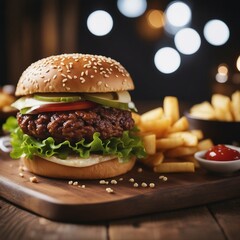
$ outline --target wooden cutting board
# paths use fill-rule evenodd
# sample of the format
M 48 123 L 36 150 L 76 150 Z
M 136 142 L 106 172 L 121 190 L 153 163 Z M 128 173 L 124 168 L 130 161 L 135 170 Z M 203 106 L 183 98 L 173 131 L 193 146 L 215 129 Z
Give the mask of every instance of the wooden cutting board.
M 24 176 L 19 175 L 19 160 L 11 160 L 7 155 L 0 154 L 0 195 L 11 202 L 39 215 L 53 220 L 67 222 L 86 222 L 101 221 L 127 217 L 150 213 L 172 210 L 199 205 L 240 196 L 240 172 L 230 176 L 221 176 L 210 174 L 202 170 L 198 170 L 194 173 L 186 173 L 164 174 L 169 179 L 165 182 L 159 179 L 160 174 L 154 173 L 144 167 L 142 172 L 138 172 L 138 165 L 130 172 L 123 176 L 112 178 L 118 181 L 116 185 L 109 182 L 113 179 L 108 179 L 109 185 L 100 185 L 99 180 L 85 181 L 79 181 L 77 186 L 67 184 L 69 180 L 59 180 L 46 178 L 37 176 L 38 183 L 33 183 L 28 179 L 34 175 L 26 171 L 22 172 Z M 128 180 L 132 177 L 139 184 L 138 188 L 133 187 L 133 183 Z M 140 186 L 142 182 L 148 183 L 148 187 L 144 188 Z M 106 190 L 109 186 L 114 192 L 109 194 Z M 149 188 L 149 183 L 155 183 L 155 188 Z M 85 188 L 81 187 L 85 184 Z M 121 181 L 118 179 L 123 178 Z

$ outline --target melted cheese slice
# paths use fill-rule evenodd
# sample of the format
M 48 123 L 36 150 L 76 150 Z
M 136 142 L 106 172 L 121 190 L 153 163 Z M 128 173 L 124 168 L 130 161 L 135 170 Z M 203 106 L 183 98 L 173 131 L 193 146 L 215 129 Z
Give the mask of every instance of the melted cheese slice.
M 43 158 L 48 161 L 56 163 L 62 165 L 74 167 L 87 167 L 96 164 L 114 159 L 117 157 L 113 155 L 107 156 L 105 156 L 93 154 L 88 158 L 87 159 L 83 158 L 80 158 L 76 156 L 70 156 L 63 160 L 64 159 L 60 159 L 54 156 L 48 158 L 40 156 Z

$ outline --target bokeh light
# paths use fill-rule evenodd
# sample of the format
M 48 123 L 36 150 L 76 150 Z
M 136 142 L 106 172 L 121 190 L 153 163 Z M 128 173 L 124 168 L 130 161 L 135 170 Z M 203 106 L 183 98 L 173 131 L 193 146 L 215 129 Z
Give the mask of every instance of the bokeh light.
M 200 47 L 201 43 L 201 39 L 199 35 L 196 30 L 189 28 L 185 28 L 180 30 L 179 30 L 175 36 L 174 39 L 175 44 L 178 51 L 184 54 L 189 55 L 195 53 Z
M 236 64 L 236 68 L 237 66 L 238 71 L 240 71 L 240 55 L 237 59 Z
M 155 28 L 162 28 L 164 25 L 164 15 L 162 11 L 160 10 L 155 9 L 151 9 L 151 11 L 150 9 L 147 15 L 147 21 L 150 27 Z
M 156 67 L 159 71 L 163 73 L 168 74 L 175 72 L 179 67 L 181 62 L 181 59 L 179 53 L 174 49 L 169 47 L 166 47 L 159 49 L 156 53 L 154 57 L 154 62 Z
M 171 34 L 175 34 L 180 28 L 187 26 L 190 22 L 192 17 L 192 13 L 190 8 L 187 4 L 180 1 L 176 1 L 171 3 L 166 7 L 165 14 L 166 22 L 165 29 L 167 32 Z
M 220 83 L 225 83 L 228 79 L 228 66 L 225 64 L 220 64 L 218 67 L 217 73 L 215 77 L 216 81 Z
M 131 18 L 139 17 L 140 16 L 146 11 L 147 7 L 147 1 L 145 0 L 118 0 L 117 2 L 117 6 L 120 12 L 125 16 Z
M 113 24 L 113 20 L 111 16 L 108 12 L 102 10 L 99 10 L 92 12 L 89 16 L 87 20 L 87 26 L 90 32 L 95 35 L 98 36 L 103 36 L 107 34 L 112 30 Z
M 228 41 L 230 34 L 229 28 L 228 27 L 223 21 L 215 19 L 214 19 L 207 22 L 204 27 L 204 31 L 203 31 L 205 39 L 211 44 L 215 46 L 219 46 L 224 44 Z

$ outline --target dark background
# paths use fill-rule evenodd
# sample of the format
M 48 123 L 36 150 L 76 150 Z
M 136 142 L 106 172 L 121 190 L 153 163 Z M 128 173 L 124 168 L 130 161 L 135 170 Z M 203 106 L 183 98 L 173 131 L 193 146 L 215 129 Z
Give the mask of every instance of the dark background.
M 16 84 L 23 70 L 36 60 L 55 54 L 75 52 L 97 54 L 108 56 L 121 62 L 129 72 L 134 80 L 136 89 L 131 94 L 135 100 L 162 100 L 165 95 L 174 95 L 183 101 L 198 102 L 209 99 L 213 92 L 228 94 L 239 88 L 239 83 L 231 82 L 232 76 L 237 73 L 236 64 L 237 58 L 240 54 L 240 12 L 236 0 L 224 1 L 212 0 L 184 1 L 192 8 L 192 21 L 190 26 L 199 32 L 201 39 L 201 47 L 194 55 L 186 55 L 180 54 L 182 62 L 178 70 L 171 74 L 163 74 L 156 69 L 153 59 L 156 52 L 160 47 L 168 46 L 174 47 L 173 37 L 163 31 L 156 34 L 151 38 L 145 36 L 140 24 L 144 21 L 143 16 L 136 18 L 128 18 L 122 15 L 117 8 L 117 1 L 113 0 L 9 0 L 0 0 L 0 84 Z M 114 25 L 112 30 L 108 35 L 100 37 L 92 35 L 87 28 L 86 21 L 90 13 L 97 9 L 106 10 L 113 16 Z M 203 28 L 206 22 L 216 18 L 224 21 L 230 29 L 230 38 L 225 45 L 216 47 L 209 44 L 203 36 Z M 215 78 L 217 66 L 222 63 L 226 63 L 229 68 L 229 82 L 222 84 L 216 83 Z M 171 1 L 162 0 L 158 1 L 148 0 L 148 9 L 153 8 L 164 10 Z

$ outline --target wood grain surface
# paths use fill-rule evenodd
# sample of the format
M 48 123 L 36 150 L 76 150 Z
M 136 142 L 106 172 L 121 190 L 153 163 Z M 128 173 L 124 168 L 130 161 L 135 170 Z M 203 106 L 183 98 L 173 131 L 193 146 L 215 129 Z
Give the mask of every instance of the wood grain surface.
M 11 160 L 6 156 L 1 156 L 0 161 L 0 167 L 1 171 L 0 180 L 0 195 L 9 201 L 41 216 L 54 220 L 66 222 L 87 222 L 109 220 L 141 215 L 141 214 L 161 212 L 195 206 L 201 205 L 240 196 L 239 186 L 240 182 L 240 176 L 239 172 L 230 176 L 221 176 L 209 174 L 203 170 L 193 173 L 167 174 L 168 181 L 164 182 L 158 178 L 159 174 L 153 173 L 151 170 L 145 169 L 140 173 L 137 166 L 130 172 L 122 177 L 123 181 L 119 181 L 120 176 L 114 179 L 118 181 L 118 184 L 101 185 L 98 180 L 90 181 L 79 181 L 77 186 L 70 185 L 64 180 L 49 179 L 37 176 L 38 183 L 33 183 L 28 179 L 34 175 L 28 172 L 22 172 L 24 176 L 19 176 L 19 160 Z M 142 182 L 151 183 L 155 183 L 155 188 L 144 188 L 140 186 Z M 133 183 L 128 180 L 133 177 L 139 185 L 138 189 L 133 187 Z M 106 187 L 111 187 L 115 192 L 111 194 L 106 192 Z M 85 188 L 80 187 L 85 184 Z

